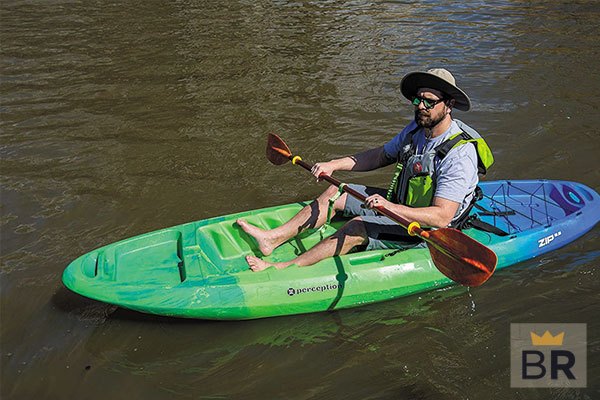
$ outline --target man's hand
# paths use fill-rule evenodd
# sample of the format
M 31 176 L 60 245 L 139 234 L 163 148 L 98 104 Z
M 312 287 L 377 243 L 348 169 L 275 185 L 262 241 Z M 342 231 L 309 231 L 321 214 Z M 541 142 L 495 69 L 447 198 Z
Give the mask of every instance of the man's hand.
M 319 176 L 324 175 L 330 176 L 338 169 L 336 169 L 333 161 L 328 161 L 330 162 L 319 163 L 315 163 L 311 169 L 311 173 L 316 177 L 317 177 L 317 181 L 320 181 Z
M 371 209 L 378 208 L 376 207 L 382 206 L 389 209 L 389 204 L 393 204 L 387 200 L 382 196 L 378 194 L 375 194 L 370 196 L 366 198 L 365 203 L 366 206 Z

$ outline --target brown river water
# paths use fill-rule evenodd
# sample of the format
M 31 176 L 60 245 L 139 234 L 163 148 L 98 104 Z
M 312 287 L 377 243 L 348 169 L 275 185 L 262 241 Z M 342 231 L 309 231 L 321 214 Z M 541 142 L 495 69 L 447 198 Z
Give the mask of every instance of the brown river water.
M 600 4 L 597 0 L 389 1 L 22 1 L 4 0 L 0 3 L 1 311 L 1 399 L 600 399 L 600 227 L 558 251 L 501 271 L 479 289 L 453 287 L 403 299 L 336 312 L 239 322 L 183 320 L 148 316 L 79 297 L 62 286 L 61 272 L 72 259 L 104 244 L 179 223 L 311 198 L 325 188 L 298 168 L 271 166 L 263 156 L 267 132 L 277 132 L 308 161 L 322 161 L 382 144 L 409 122 L 413 109 L 399 92 L 400 78 L 409 71 L 444 66 L 452 71 L 474 102 L 473 112 L 455 114 L 484 134 L 495 153 L 496 163 L 486 179 L 548 178 L 580 181 L 599 191 L 600 115 Z M 518 389 L 510 387 L 510 323 L 567 322 L 588 323 L 588 387 L 584 389 Z M 386 186 L 393 169 L 363 174 L 340 174 L 341 179 Z

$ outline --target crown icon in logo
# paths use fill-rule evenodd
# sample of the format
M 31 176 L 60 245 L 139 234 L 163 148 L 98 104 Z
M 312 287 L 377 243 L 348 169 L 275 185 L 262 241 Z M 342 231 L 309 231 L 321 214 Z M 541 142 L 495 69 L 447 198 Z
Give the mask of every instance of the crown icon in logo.
M 532 345 L 537 346 L 561 346 L 563 342 L 564 336 L 564 331 L 554 336 L 547 330 L 541 337 L 534 333 L 535 332 L 530 332 L 531 339 Z

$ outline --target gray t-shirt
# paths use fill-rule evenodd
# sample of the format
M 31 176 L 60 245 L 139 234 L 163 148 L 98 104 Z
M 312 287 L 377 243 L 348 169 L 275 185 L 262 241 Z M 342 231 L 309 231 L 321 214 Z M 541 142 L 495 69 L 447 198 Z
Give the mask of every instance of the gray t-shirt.
M 443 159 L 435 158 L 434 163 L 435 173 L 433 177 L 435 186 L 435 197 L 443 198 L 461 204 L 454 218 L 459 216 L 465 208 L 469 205 L 478 182 L 477 157 L 475 145 L 467 144 L 451 149 Z M 460 121 L 453 120 L 448 130 L 436 138 L 427 139 L 423 127 L 413 135 L 413 141 L 416 145 L 417 154 L 422 154 L 436 147 L 449 137 L 463 131 L 458 124 L 467 125 Z M 401 146 L 407 133 L 411 131 L 417 127 L 416 122 L 412 122 L 390 141 L 384 145 L 384 152 L 389 159 L 397 160 L 402 151 Z

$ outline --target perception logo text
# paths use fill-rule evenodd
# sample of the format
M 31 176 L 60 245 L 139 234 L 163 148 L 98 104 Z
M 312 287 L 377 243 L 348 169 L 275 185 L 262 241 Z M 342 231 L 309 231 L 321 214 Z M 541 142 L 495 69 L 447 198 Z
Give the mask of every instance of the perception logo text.
M 341 286 L 338 284 L 326 284 L 322 285 L 309 287 L 297 288 L 289 288 L 286 293 L 290 296 L 292 296 L 300 294 L 309 293 L 322 292 L 332 290 L 336 290 Z

